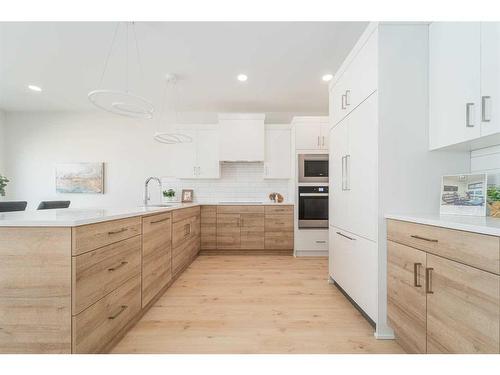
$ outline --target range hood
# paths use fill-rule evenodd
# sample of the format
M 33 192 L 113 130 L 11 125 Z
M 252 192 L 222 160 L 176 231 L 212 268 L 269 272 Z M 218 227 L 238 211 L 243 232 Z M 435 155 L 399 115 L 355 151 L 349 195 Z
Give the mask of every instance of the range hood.
M 219 123 L 219 158 L 221 162 L 264 162 L 265 136 L 265 130 L 264 126 L 265 114 L 255 113 L 222 113 L 218 115 Z

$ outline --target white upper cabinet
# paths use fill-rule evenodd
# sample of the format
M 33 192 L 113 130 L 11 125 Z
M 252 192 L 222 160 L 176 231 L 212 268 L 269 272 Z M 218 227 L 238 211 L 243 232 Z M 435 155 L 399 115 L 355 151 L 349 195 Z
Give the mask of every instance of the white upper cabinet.
M 328 141 L 329 119 L 328 117 L 316 117 L 308 116 L 304 117 L 300 116 L 301 117 L 295 117 L 292 121 L 293 128 L 295 132 L 295 150 L 328 150 Z
M 218 144 L 219 133 L 217 128 L 213 128 L 207 125 L 203 125 L 196 129 L 180 129 L 179 131 L 193 138 L 193 142 L 173 145 L 173 150 L 175 154 L 175 177 L 182 179 L 197 179 L 202 178 L 207 179 L 220 177 L 219 149 Z
M 265 134 L 264 123 L 265 116 L 262 114 L 219 114 L 219 125 L 220 129 L 219 140 L 219 157 L 221 161 L 264 161 L 264 150 L 265 146 L 264 141 Z
M 480 77 L 481 65 L 481 52 L 480 48 L 481 30 L 481 23 L 461 22 L 438 22 L 430 24 L 429 31 L 429 91 L 430 97 L 430 148 L 435 149 L 459 143 L 480 137 L 481 133 L 480 115 L 481 111 L 481 81 Z
M 264 179 L 287 179 L 291 177 L 291 132 L 289 127 L 281 125 L 266 125 L 265 136 L 265 151 L 264 174 Z
M 500 132 L 500 23 L 496 22 L 486 22 L 481 24 L 481 135 L 488 135 Z
M 378 44 L 378 34 L 374 31 L 365 43 L 360 50 L 355 51 L 347 58 L 352 60 L 343 71 L 338 73 L 330 88 L 330 111 L 332 123 L 336 124 L 341 120 L 375 91 L 377 90 L 378 70 L 377 48 Z

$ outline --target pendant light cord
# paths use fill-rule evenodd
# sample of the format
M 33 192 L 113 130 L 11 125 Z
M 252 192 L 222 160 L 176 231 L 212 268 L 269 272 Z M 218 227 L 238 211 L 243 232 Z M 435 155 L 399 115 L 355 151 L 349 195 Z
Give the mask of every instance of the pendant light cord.
M 109 50 L 105 60 L 104 68 L 101 76 L 99 84 L 99 88 L 102 88 L 103 81 L 105 74 L 107 70 L 108 64 L 112 51 L 116 38 L 120 24 L 121 23 L 117 23 Z

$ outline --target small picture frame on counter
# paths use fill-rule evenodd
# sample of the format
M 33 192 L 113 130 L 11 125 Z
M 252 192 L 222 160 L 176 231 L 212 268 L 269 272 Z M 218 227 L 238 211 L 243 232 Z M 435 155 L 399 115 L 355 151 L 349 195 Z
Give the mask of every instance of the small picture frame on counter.
M 486 216 L 486 198 L 487 174 L 483 173 L 476 174 L 448 175 L 442 177 L 440 207 L 440 214 L 470 215 L 475 216 Z
M 192 203 L 193 201 L 193 196 L 194 194 L 193 189 L 183 189 L 182 192 L 181 198 L 182 203 Z

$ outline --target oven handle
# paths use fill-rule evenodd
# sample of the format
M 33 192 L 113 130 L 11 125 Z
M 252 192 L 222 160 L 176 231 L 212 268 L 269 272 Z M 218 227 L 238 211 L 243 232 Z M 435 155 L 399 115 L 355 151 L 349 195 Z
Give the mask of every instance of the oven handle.
M 300 193 L 299 196 L 306 196 L 304 197 L 310 196 L 312 197 L 313 196 L 328 197 L 328 193 Z

